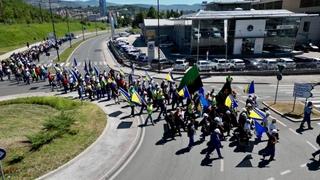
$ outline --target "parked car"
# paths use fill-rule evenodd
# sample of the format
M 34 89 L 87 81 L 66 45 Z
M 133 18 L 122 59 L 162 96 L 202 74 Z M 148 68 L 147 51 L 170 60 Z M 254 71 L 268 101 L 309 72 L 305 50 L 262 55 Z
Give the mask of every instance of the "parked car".
M 147 57 L 145 53 L 140 53 L 140 54 L 137 59 L 138 61 L 143 62 L 148 62 L 148 55 Z
M 296 68 L 296 64 L 293 59 L 289 58 L 279 58 L 278 61 L 278 65 L 282 65 L 287 69 L 294 69 Z
M 124 32 L 120 32 L 119 35 L 121 37 L 126 37 L 130 36 L 130 33 Z
M 262 69 L 267 70 L 273 70 L 277 69 L 278 65 L 277 67 L 277 60 L 275 59 L 264 59 L 261 61 Z
M 295 56 L 294 59 L 297 68 L 317 68 L 317 65 L 318 61 L 314 58 L 310 58 L 302 56 Z
M 211 62 L 207 60 L 199 60 L 196 64 L 199 69 L 199 71 L 209 71 L 213 70 L 213 66 L 212 62 Z
M 164 69 L 163 68 L 171 67 L 172 65 L 172 63 L 168 60 L 165 58 L 160 58 L 160 62 L 158 59 L 152 59 L 151 64 L 152 67 L 157 69 L 160 63 L 160 68 Z
M 244 70 L 245 68 L 245 64 L 243 60 L 241 59 L 231 59 L 228 63 L 228 68 L 232 70 Z
M 255 59 L 244 59 L 244 61 L 246 69 L 251 70 L 261 70 L 262 68 L 261 62 L 259 60 Z
M 213 70 L 217 71 L 222 70 L 229 70 L 229 67 L 227 61 L 226 63 L 226 59 L 216 59 L 212 60 L 212 62 Z
M 185 60 L 187 59 L 177 59 L 175 62 L 174 66 L 174 70 L 180 70 L 184 71 L 189 68 L 189 63 Z
M 316 64 L 316 68 L 320 68 L 320 58 L 314 58 L 314 60 Z
M 319 47 L 313 44 L 314 43 L 309 43 L 308 45 L 310 50 L 313 51 L 319 51 Z

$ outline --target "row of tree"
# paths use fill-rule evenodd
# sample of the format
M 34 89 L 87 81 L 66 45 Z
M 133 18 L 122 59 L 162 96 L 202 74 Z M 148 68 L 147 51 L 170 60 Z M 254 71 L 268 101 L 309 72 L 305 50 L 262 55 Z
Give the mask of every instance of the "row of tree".
M 158 11 L 152 6 L 146 11 L 142 11 L 136 14 L 133 21 L 132 22 L 132 27 L 136 28 L 139 27 L 139 24 L 144 22 L 142 21 L 147 18 L 153 19 L 158 18 Z M 160 19 L 165 18 L 176 18 L 181 16 L 182 14 L 183 16 L 183 11 L 179 11 L 177 10 L 175 11 L 171 9 L 171 10 L 164 11 L 160 11 L 159 13 L 159 17 Z
M 41 8 L 41 9 L 25 3 L 23 0 L 0 0 L 0 23 L 11 23 L 9 24 L 18 23 L 35 23 L 50 22 L 50 14 L 48 10 Z M 54 18 L 57 20 L 62 20 L 61 16 L 55 15 L 54 14 Z

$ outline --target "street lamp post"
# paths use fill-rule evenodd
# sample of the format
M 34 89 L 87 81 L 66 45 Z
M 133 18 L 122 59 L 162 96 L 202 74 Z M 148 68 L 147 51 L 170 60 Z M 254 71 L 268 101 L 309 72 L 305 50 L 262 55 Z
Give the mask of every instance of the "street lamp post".
M 49 8 L 50 12 L 51 20 L 53 31 L 53 32 L 55 43 L 58 61 L 60 61 L 60 59 L 58 47 L 57 39 L 56 35 L 55 26 L 52 13 L 51 0 L 48 0 L 49 4 Z
M 67 9 L 66 10 L 66 14 L 67 22 L 68 34 L 70 46 L 71 49 L 72 45 L 72 41 L 71 43 L 72 39 L 70 31 L 69 20 L 69 15 Z
M 158 24 L 157 34 L 158 48 L 158 71 L 160 72 L 161 69 L 160 64 L 160 21 L 159 17 L 160 19 L 159 15 L 160 17 L 160 11 L 159 13 L 160 9 L 159 0 L 157 0 L 157 8 Z

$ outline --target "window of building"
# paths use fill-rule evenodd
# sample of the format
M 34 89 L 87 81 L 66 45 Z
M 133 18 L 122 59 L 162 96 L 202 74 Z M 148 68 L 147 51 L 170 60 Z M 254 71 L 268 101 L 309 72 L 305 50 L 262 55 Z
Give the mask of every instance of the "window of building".
M 309 32 L 310 26 L 310 22 L 306 22 L 308 21 L 304 22 L 303 28 L 303 32 Z
M 316 6 L 320 6 L 320 0 L 301 0 L 300 4 L 300 8 L 303 8 Z

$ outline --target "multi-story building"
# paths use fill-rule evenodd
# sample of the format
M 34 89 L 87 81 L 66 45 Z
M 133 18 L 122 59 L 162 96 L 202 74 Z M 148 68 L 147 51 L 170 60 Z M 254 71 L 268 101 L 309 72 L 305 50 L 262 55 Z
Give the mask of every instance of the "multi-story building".
M 99 0 L 100 15 L 100 17 L 108 16 L 107 15 L 107 13 L 106 0 Z

